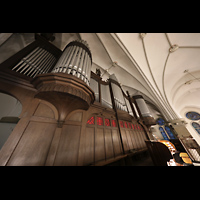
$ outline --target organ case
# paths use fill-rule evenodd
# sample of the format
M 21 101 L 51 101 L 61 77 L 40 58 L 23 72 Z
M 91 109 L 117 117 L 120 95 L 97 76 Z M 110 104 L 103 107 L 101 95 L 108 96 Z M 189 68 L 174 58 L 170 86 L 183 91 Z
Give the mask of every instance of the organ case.
M 0 165 L 46 165 L 50 166 L 57 165 L 67 165 L 77 166 L 103 164 L 123 158 L 134 151 L 138 152 L 147 149 L 144 141 L 148 139 L 148 129 L 141 119 L 135 116 L 134 104 L 133 98 L 125 94 L 117 80 L 111 76 L 106 82 L 102 81 L 101 77 L 91 71 L 92 57 L 89 47 L 85 41 L 74 41 L 68 44 L 62 52 L 53 45 L 37 36 L 36 41 L 0 65 L 1 70 L 0 74 L 1 90 L 14 96 L 22 102 L 23 109 L 18 123 L 7 141 L 2 148 L 0 154 Z

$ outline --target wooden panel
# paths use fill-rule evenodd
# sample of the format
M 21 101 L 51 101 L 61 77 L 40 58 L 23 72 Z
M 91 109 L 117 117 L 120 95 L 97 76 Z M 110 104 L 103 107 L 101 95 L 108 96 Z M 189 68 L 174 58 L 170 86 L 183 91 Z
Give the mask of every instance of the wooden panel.
M 130 132 L 130 135 L 132 143 L 134 149 L 136 149 L 136 144 L 134 136 L 134 131 L 132 129 Z
M 102 160 L 105 160 L 105 151 L 104 136 L 103 130 L 102 128 L 98 128 L 96 129 L 95 138 L 95 162 Z
M 85 140 L 85 152 L 84 161 L 84 165 L 88 165 L 92 163 L 94 163 L 94 127 L 86 127 Z
M 55 119 L 54 118 L 54 113 L 50 107 L 42 103 L 40 103 L 34 115 L 37 116 L 51 118 Z
M 126 130 L 126 134 L 129 146 L 129 149 L 133 149 L 132 140 L 131 141 L 130 131 L 128 130 Z
M 142 148 L 142 141 L 139 129 L 137 132 L 137 134 L 139 143 L 139 147 Z
M 129 130 L 129 135 L 131 143 L 131 147 L 130 145 L 131 149 L 134 149 L 134 145 L 132 135 L 132 130 Z
M 139 149 L 139 144 L 138 140 L 137 133 L 134 129 L 133 134 L 134 144 L 136 149 Z
M 27 127 L 24 134 L 23 135 L 12 156 L 8 164 L 9 165 L 31 166 L 35 165 L 37 166 L 44 165 L 45 163 L 48 152 L 52 139 L 56 126 L 56 124 L 52 124 L 36 122 L 30 122 Z
M 121 154 L 122 153 L 121 144 L 118 131 L 115 129 L 113 129 L 112 132 L 113 143 L 115 156 L 117 156 Z
M 139 138 L 140 140 L 140 145 L 142 149 L 143 147 L 143 139 L 140 131 L 138 131 Z
M 114 157 L 113 146 L 112 140 L 111 129 L 104 129 L 105 131 L 105 141 L 106 155 L 106 159 L 108 159 Z
M 136 132 L 138 145 L 139 146 L 137 147 L 141 149 L 142 145 L 141 147 L 141 140 L 139 134 L 139 132 L 137 130 Z
M 68 119 L 68 120 L 81 122 L 82 120 L 82 112 L 77 112 L 75 113 L 74 113 L 71 115 L 70 116 Z
M 123 141 L 124 149 L 125 151 L 129 150 L 127 141 L 126 134 L 124 129 L 121 129 L 122 141 Z
M 142 143 L 142 147 L 143 149 L 146 145 L 144 140 L 144 136 L 143 131 L 140 130 L 140 135 Z
M 79 146 L 80 132 L 81 129 L 80 126 L 70 125 L 64 125 L 62 131 L 59 144 L 58 149 L 56 156 L 54 165 L 59 166 L 75 166 L 77 163 Z

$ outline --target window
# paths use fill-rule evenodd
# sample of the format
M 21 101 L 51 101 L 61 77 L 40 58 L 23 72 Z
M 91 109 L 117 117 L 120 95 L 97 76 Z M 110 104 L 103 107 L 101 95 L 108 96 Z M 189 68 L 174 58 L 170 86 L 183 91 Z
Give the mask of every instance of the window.
M 196 112 L 195 112 L 191 111 L 193 112 L 188 112 L 186 113 L 186 117 L 191 120 L 199 120 L 200 118 L 200 114 Z
M 105 126 L 111 126 L 110 121 L 109 119 L 105 118 Z
M 132 129 L 131 123 L 129 122 L 128 124 L 130 129 Z
M 113 127 L 117 127 L 116 122 L 117 121 L 112 119 L 111 122 L 112 120 L 112 125 Z
M 164 119 L 160 118 L 159 117 L 156 121 L 157 124 L 160 125 L 164 125 L 165 123 Z
M 175 139 L 175 138 L 172 132 L 171 133 L 171 129 L 167 126 L 165 126 L 165 129 L 170 138 L 171 139 Z
M 132 124 L 132 129 L 135 129 L 134 124 Z
M 200 133 L 200 125 L 198 123 L 194 122 L 193 121 L 192 125 L 197 132 L 199 135 Z
M 103 126 L 103 118 L 101 117 L 97 117 L 97 125 Z
M 92 125 L 95 124 L 94 121 L 95 123 L 94 116 L 93 116 L 87 121 L 87 125 L 88 124 Z
M 169 140 L 163 128 L 161 127 L 159 127 L 160 132 L 162 135 L 164 139 L 165 140 Z

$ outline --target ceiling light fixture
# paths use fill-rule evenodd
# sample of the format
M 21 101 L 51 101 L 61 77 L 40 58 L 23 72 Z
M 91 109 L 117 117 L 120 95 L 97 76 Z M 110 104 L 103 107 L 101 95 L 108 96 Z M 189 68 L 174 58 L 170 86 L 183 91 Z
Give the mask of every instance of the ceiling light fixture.
M 172 45 L 169 49 L 170 54 L 171 53 L 176 51 L 179 47 L 177 44 Z
M 200 78 L 195 77 L 194 75 L 190 73 L 188 69 L 186 71 L 185 69 L 183 73 L 187 73 L 194 78 L 194 80 L 190 80 L 192 81 L 196 80 L 200 82 Z M 189 82 L 188 80 L 185 84 L 188 82 Z
M 190 85 L 193 81 L 194 80 L 190 80 L 186 82 L 185 81 L 185 85 Z
M 105 74 L 106 72 L 107 74 L 112 67 L 116 67 L 118 65 L 117 61 L 113 61 L 111 67 L 109 67 L 109 68 L 104 70 L 104 72 L 101 77 L 103 77 Z
M 140 33 L 141 40 L 142 39 L 146 36 L 146 33 Z

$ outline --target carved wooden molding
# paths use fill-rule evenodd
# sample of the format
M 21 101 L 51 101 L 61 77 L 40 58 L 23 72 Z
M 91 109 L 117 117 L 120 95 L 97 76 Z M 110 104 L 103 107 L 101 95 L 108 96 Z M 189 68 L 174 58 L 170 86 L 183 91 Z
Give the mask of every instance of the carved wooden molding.
M 156 122 L 154 118 L 152 117 L 143 117 L 143 121 L 146 126 L 149 126 L 156 125 Z
M 60 127 L 61 125 L 63 120 L 64 121 L 67 115 L 74 110 L 79 109 L 87 110 L 92 103 L 94 102 L 95 98 L 94 93 L 89 86 L 79 79 L 78 78 L 68 74 L 58 73 L 47 73 L 49 74 L 45 74 L 39 75 L 34 79 L 32 83 L 38 91 L 35 96 L 35 98 L 39 98 L 47 101 L 51 103 L 58 109 L 59 115 L 58 123 Z

